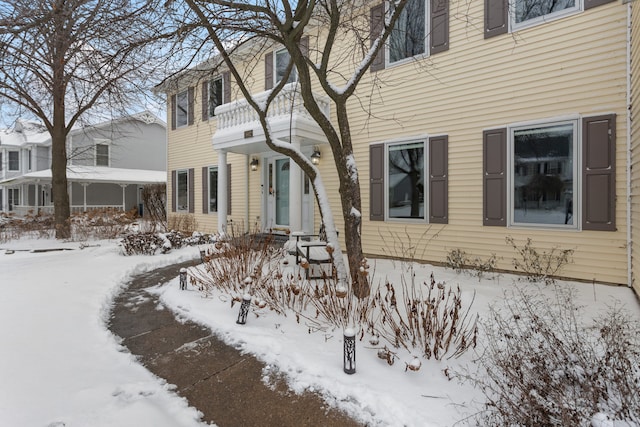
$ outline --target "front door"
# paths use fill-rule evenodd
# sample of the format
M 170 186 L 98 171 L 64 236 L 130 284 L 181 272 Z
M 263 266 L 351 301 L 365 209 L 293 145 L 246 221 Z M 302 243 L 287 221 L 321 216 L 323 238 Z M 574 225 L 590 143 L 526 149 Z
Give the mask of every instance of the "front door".
M 267 216 L 268 218 L 267 227 L 273 229 L 284 228 L 288 228 L 289 224 L 289 178 L 290 162 L 289 158 L 274 158 L 269 160 L 267 182 L 268 180 L 268 209 Z

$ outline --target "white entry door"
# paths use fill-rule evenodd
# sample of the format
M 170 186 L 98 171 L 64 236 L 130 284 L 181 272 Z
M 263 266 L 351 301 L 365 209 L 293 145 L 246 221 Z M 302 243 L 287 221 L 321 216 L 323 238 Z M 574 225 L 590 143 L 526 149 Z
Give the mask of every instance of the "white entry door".
M 268 190 L 267 199 L 267 227 L 272 229 L 283 228 L 288 228 L 289 224 L 289 182 L 290 158 L 274 158 L 269 160 L 267 175 L 267 186 Z
M 267 191 L 265 196 L 266 216 L 265 228 L 275 232 L 288 230 L 290 226 L 290 172 L 291 162 L 289 158 L 285 157 L 275 157 L 264 161 L 267 165 L 265 178 Z M 302 174 L 303 181 L 301 187 L 302 194 L 300 199 L 302 202 L 302 206 L 292 206 L 296 209 L 301 209 L 302 229 L 310 234 L 313 230 L 314 195 L 308 179 Z M 289 230 L 292 232 L 301 230 Z

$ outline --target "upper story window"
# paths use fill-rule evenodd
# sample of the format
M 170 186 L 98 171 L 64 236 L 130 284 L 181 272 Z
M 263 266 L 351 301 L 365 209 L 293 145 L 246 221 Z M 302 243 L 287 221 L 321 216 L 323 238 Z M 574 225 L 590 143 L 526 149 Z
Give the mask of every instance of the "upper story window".
M 389 63 L 394 63 L 417 55 L 426 54 L 426 35 L 428 32 L 426 29 L 426 15 L 425 0 L 409 0 L 406 4 L 397 21 L 394 28 L 389 37 L 388 47 L 389 57 Z
M 208 85 L 209 89 L 208 99 L 209 117 L 214 117 L 215 113 L 215 108 L 223 104 L 224 102 L 224 87 L 223 78 L 219 77 L 211 80 Z
M 110 166 L 110 145 L 106 142 L 99 142 L 101 143 L 96 143 L 95 148 L 95 165 L 98 166 L 106 166 L 106 167 Z
M 512 7 L 514 9 L 512 25 L 513 29 L 519 29 L 519 28 L 547 21 L 554 18 L 563 16 L 570 13 L 575 12 L 580 10 L 580 0 L 514 0 Z
M 574 212 L 577 178 L 577 120 L 510 128 L 510 163 L 511 183 L 510 187 L 511 207 L 511 223 L 515 225 L 551 225 L 575 227 Z
M 189 108 L 188 91 L 186 90 L 177 94 L 176 99 L 176 109 L 175 113 L 176 121 L 176 127 L 186 126 L 188 123 L 189 112 Z
M 274 84 L 277 84 L 283 79 L 290 61 L 290 54 L 286 49 L 282 49 L 275 53 Z M 297 80 L 297 71 L 294 65 L 288 78 L 287 83 L 293 82 Z
M 19 171 L 20 169 L 19 156 L 19 151 L 9 151 L 8 154 L 8 170 L 11 171 Z

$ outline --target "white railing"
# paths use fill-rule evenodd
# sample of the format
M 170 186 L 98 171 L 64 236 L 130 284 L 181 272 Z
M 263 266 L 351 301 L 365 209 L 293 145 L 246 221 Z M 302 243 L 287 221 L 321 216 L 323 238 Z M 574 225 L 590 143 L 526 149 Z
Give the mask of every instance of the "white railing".
M 310 120 L 314 120 L 304 106 L 303 100 L 297 83 L 288 83 L 271 103 L 268 110 L 267 118 L 271 119 L 289 116 L 293 114 L 306 117 Z M 226 104 L 224 104 L 216 108 L 215 113 L 217 120 L 217 129 L 222 130 L 257 122 L 258 120 L 258 115 L 254 108 L 248 103 L 246 99 L 242 99 Z M 330 103 L 328 98 L 320 97 L 315 96 L 316 101 L 327 118 L 330 114 Z M 254 95 L 253 99 L 260 105 L 263 105 L 271 90 Z
M 54 214 L 54 206 L 41 206 L 37 207 L 33 206 L 14 205 L 11 212 L 17 216 L 24 216 L 28 214 L 34 214 L 38 213 L 45 214 Z M 86 211 L 106 209 L 110 209 L 122 211 L 124 210 L 121 204 L 119 205 L 71 205 L 71 213 L 82 213 Z

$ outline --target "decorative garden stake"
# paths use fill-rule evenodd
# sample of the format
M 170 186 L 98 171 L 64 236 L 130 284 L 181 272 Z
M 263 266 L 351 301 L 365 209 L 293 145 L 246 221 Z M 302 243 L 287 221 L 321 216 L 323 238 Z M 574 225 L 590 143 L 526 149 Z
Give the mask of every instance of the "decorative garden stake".
M 202 262 L 205 262 L 206 253 L 205 249 L 199 249 L 200 257 Z
M 344 372 L 348 374 L 354 374 L 356 371 L 356 359 L 355 336 L 355 332 L 352 328 L 348 328 L 344 330 L 344 371 Z
M 182 290 L 186 290 L 187 286 L 187 269 L 183 267 L 184 268 L 181 268 L 179 272 L 180 288 Z
M 239 312 L 237 322 L 235 323 L 240 324 L 245 324 L 251 302 L 251 296 L 248 294 L 244 294 L 243 297 Z

